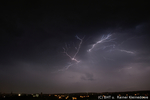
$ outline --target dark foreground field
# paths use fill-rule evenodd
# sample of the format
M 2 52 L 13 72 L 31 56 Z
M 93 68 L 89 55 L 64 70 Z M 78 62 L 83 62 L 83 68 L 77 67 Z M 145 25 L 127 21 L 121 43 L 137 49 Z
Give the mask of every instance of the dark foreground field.
M 96 93 L 78 93 L 62 94 L 44 94 L 40 93 L 30 94 L 24 94 L 8 93 L 1 93 L 0 96 L 0 100 L 108 100 L 112 99 L 117 100 L 150 100 L 150 91 L 132 91 L 128 92 L 112 92 Z

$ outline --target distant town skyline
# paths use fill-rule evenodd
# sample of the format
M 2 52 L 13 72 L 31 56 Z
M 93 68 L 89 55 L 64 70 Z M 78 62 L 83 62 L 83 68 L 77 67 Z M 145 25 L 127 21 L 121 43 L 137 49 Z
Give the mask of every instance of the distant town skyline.
M 46 93 L 69 93 L 92 92 L 110 92 L 150 90 L 150 82 L 149 78 L 150 74 L 150 45 L 149 47 L 150 39 L 150 13 L 148 2 L 114 1 L 102 1 L 88 2 L 90 1 L 83 2 L 71 1 L 63 2 L 65 1 L 53 2 L 35 1 L 29 2 L 25 1 L 13 2 L 13 1 L 2 4 L 1 9 L 0 46 L 0 92 L 3 93 Z

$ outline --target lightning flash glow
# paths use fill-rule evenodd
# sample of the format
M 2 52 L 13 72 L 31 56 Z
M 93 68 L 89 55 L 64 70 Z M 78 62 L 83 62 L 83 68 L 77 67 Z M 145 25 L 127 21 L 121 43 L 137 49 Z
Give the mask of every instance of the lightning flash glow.
M 93 51 L 91 50 L 94 49 L 95 46 L 101 43 L 107 42 L 111 41 L 110 37 L 113 35 L 109 34 L 106 36 L 103 35 L 101 39 L 94 44 L 92 46 L 88 51 L 89 52 Z
M 77 47 L 75 47 L 76 51 L 74 55 L 73 56 L 73 57 L 69 55 L 67 51 L 65 50 L 68 49 L 66 44 L 66 48 L 67 49 L 63 48 L 64 52 L 63 53 L 67 54 L 65 55 L 69 57 L 71 61 L 74 61 L 77 65 L 80 61 L 81 60 L 77 60 L 76 57 L 79 52 L 80 49 L 84 38 L 85 36 L 81 39 L 82 38 L 80 38 L 76 35 L 75 37 L 79 40 L 80 40 L 80 42 L 77 49 Z M 69 63 L 65 68 L 66 71 L 70 66 L 75 65 L 73 63 Z M 64 71 L 64 69 L 62 70 L 58 70 L 60 71 Z
M 121 50 L 119 51 L 131 54 L 136 54 L 134 52 L 125 50 Z
M 84 36 L 82 39 L 80 38 L 76 35 L 76 37 L 79 41 L 80 39 L 80 42 L 78 48 L 76 48 L 77 50 L 73 57 L 71 57 L 66 51 L 64 47 L 63 50 L 64 48 L 64 52 L 71 60 L 76 62 L 77 63 L 81 62 L 75 58 L 77 54 L 78 54 L 81 47 L 82 42 L 84 38 Z
M 70 67 L 76 64 L 79 64 L 81 61 L 76 58 L 76 57 L 78 54 L 81 48 L 82 43 L 85 36 L 83 38 L 79 38 L 77 35 L 75 36 L 80 42 L 78 46 L 79 47 L 75 47 L 76 52 L 75 53 L 73 56 L 69 55 L 68 50 L 67 44 L 65 44 L 65 48 L 63 47 L 64 52 L 63 52 L 66 56 L 70 58 L 71 62 L 72 61 L 74 62 L 68 63 L 69 64 L 65 67 L 63 67 L 65 68 L 57 71 L 64 71 L 68 69 Z M 106 42 L 111 42 L 115 39 L 111 39 L 112 35 L 113 34 L 109 34 L 107 35 L 103 35 L 99 41 L 98 41 L 94 44 L 93 44 L 91 48 L 86 51 L 91 52 L 93 49 L 93 52 L 94 52 L 93 48 L 94 50 L 95 46 L 99 45 L 97 44 L 102 44 Z M 106 45 L 105 47 L 105 43 L 103 46 L 99 47 L 99 48 L 103 50 L 107 48 L 110 50 L 108 51 L 112 51 L 112 49 L 115 50 L 120 50 L 118 51 L 124 52 L 130 54 L 134 54 L 134 52 L 121 49 L 115 49 L 116 47 L 116 45 L 114 44 L 110 45 Z M 102 56 L 103 59 L 104 57 L 104 60 L 114 61 L 116 60 L 106 57 Z M 93 61 L 91 62 L 96 62 L 94 61 Z M 98 48 L 97 50 L 99 50 Z

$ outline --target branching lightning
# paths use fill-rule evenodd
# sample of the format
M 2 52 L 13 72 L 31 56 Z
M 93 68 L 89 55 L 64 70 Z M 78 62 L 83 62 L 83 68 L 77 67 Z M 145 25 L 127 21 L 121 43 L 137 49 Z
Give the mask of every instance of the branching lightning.
M 64 71 L 68 69 L 69 67 L 73 65 L 73 64 L 70 63 L 64 68 L 57 71 Z
M 88 51 L 89 52 L 93 51 L 91 50 L 94 49 L 95 46 L 101 43 L 113 41 L 111 40 L 114 40 L 109 38 L 113 35 L 109 34 L 106 36 L 103 35 L 101 39 L 94 44 L 92 46 Z
M 67 47 L 67 46 L 66 44 L 66 49 L 64 48 L 63 47 L 64 52 L 62 52 L 66 54 L 66 56 L 67 56 L 73 61 L 75 61 L 77 65 L 80 61 L 81 60 L 77 60 L 76 57 L 79 52 L 80 49 L 84 38 L 85 36 L 81 39 L 82 38 L 80 38 L 76 35 L 75 37 L 79 40 L 80 40 L 80 42 L 77 49 L 77 47 L 75 47 L 76 51 L 76 52 L 73 56 L 73 57 L 69 55 L 67 51 L 66 52 Z M 66 70 L 71 66 L 74 64 L 70 63 L 69 65 L 65 67 L 65 71 Z
M 81 47 L 81 45 L 85 36 L 81 39 L 76 35 L 76 38 L 80 40 L 79 47 L 78 45 L 77 51 L 73 57 L 73 60 L 75 58 L 79 51 Z
M 97 49 L 96 50 L 96 51 L 100 49 L 104 50 L 104 49 L 108 48 L 112 48 L 110 47 L 115 48 L 115 44 L 112 45 L 104 46 Z
M 82 38 L 80 38 L 76 35 L 75 37 L 80 41 L 78 46 L 76 47 L 73 42 L 74 49 L 76 50 L 76 51 L 72 57 L 68 52 L 68 51 L 70 47 L 70 46 L 65 43 L 65 47 L 63 47 L 63 53 L 73 62 L 67 63 L 69 64 L 62 69 L 57 71 L 63 71 L 68 70 L 68 68 L 72 66 L 81 62 L 81 61 L 76 58 L 76 57 L 78 54 L 81 48 L 81 46 L 83 42 L 83 40 L 85 36 Z M 91 48 L 87 50 L 87 52 L 92 52 L 90 51 L 94 52 L 95 50 L 93 50 L 98 44 L 102 44 L 106 42 L 115 42 L 112 40 L 115 40 L 111 38 L 112 36 L 112 34 L 107 34 L 109 35 L 103 35 L 99 41 L 98 41 L 94 44 L 93 44 Z M 113 49 L 113 51 L 116 50 L 126 53 L 131 54 L 135 54 L 135 52 L 130 51 L 122 49 L 116 49 L 116 44 L 106 45 L 105 44 L 103 45 L 97 49 L 96 49 L 96 51 L 100 49 L 105 50 L 106 53 L 106 50 L 112 51 Z M 102 59 L 103 57 L 105 61 L 115 61 L 115 59 L 110 58 L 106 57 L 105 58 L 103 54 Z M 95 60 L 93 59 L 90 60 L 91 63 L 95 63 Z M 89 57 L 92 58 L 93 54 L 92 55 L 92 56 Z M 122 42 L 121 44 L 123 44 Z M 88 53 L 90 54 L 92 54 L 90 53 Z
M 121 50 L 119 51 L 131 54 L 136 54 L 134 52 L 125 50 Z

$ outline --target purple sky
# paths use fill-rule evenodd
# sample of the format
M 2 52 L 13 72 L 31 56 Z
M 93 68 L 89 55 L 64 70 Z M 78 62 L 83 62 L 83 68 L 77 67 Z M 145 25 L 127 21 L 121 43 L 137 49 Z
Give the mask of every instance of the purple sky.
M 134 2 L 123 2 L 111 1 L 107 2 L 101 1 L 93 3 L 91 2 L 56 2 L 58 3 L 50 2 L 43 2 L 39 1 L 33 2 L 19 1 L 21 2 L 10 2 L 4 3 L 1 7 L 1 13 L 0 22 L 1 20 L 0 35 L 0 92 L 32 93 L 62 93 L 85 92 L 106 92 L 146 90 L 150 90 L 150 78 L 149 80 L 150 72 L 150 38 L 149 32 L 150 34 L 149 14 L 148 3 Z M 72 60 L 67 55 L 68 53 L 72 58 L 78 49 L 78 45 L 81 43 L 80 39 L 84 37 L 81 46 L 75 58 L 78 62 Z M 96 43 L 104 38 L 106 40 L 100 43 Z M 110 35 L 112 35 L 107 39 L 104 37 Z M 87 52 L 90 48 L 92 52 Z M 97 45 L 92 48 L 92 47 L 95 43 Z M 66 53 L 63 52 L 65 48 Z

